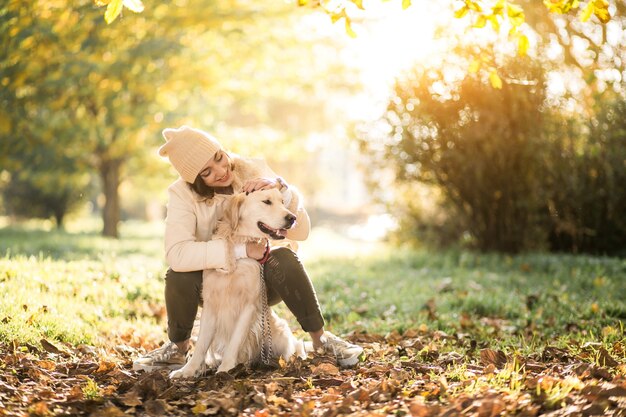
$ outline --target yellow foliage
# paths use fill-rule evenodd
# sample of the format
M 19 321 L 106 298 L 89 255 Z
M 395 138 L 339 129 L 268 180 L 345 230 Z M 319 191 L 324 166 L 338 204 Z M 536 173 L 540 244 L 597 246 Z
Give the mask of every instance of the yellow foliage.
M 513 26 L 519 26 L 523 24 L 525 20 L 525 15 L 522 8 L 516 5 L 512 4 L 508 4 L 507 13 L 509 20 Z
M 500 77 L 495 69 L 494 69 L 490 72 L 489 77 L 489 79 L 491 84 L 493 88 L 500 89 L 504 86 Z
M 580 18 L 581 21 L 584 22 L 588 21 L 593 14 L 595 9 L 593 0 L 592 2 L 591 0 L 585 7 L 581 13 Z
M 610 14 L 608 9 L 609 5 L 608 0 L 593 0 L 592 2 L 594 6 L 594 13 L 597 18 L 603 23 L 607 23 L 610 19 Z
M 113 22 L 118 16 L 121 12 L 123 7 L 123 0 L 112 0 L 108 3 L 105 14 L 105 21 L 109 24 Z
M 480 60 L 476 59 L 474 59 L 471 63 L 468 69 L 470 73 L 477 73 L 481 67 L 482 64 Z
M 12 126 L 11 119 L 7 117 L 6 113 L 2 110 L 0 113 L 0 134 L 4 135 L 5 134 L 9 134 L 12 130 Z
M 529 47 L 529 40 L 527 36 L 523 34 L 519 36 L 518 41 L 518 53 L 521 57 L 527 54 Z
M 345 28 L 346 32 L 350 37 L 354 38 L 357 36 L 353 29 L 352 28 L 350 20 L 346 16 L 345 21 Z

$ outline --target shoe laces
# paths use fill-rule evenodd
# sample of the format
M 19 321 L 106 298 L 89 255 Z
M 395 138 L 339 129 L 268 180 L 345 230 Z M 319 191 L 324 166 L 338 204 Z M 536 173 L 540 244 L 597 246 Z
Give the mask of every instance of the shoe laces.
M 179 348 L 171 341 L 164 345 L 160 348 L 156 350 L 150 355 L 154 360 L 159 361 L 167 360 L 177 352 Z
M 326 340 L 322 342 L 325 350 L 329 348 L 331 349 L 333 354 L 337 355 L 338 351 L 342 354 L 341 350 L 350 348 L 351 344 L 329 332 L 326 332 L 323 336 Z

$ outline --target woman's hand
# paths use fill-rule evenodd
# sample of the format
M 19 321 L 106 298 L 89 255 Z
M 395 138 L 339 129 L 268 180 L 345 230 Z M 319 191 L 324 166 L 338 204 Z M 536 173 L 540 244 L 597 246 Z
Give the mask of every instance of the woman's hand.
M 242 191 L 248 193 L 253 192 L 258 190 L 262 190 L 274 188 L 280 188 L 281 186 L 277 180 L 268 178 L 254 178 L 256 179 L 247 180 L 242 187 Z
M 265 239 L 259 243 L 255 242 L 250 242 L 246 243 L 246 252 L 248 257 L 256 260 L 260 260 L 264 257 L 267 244 L 269 242 Z

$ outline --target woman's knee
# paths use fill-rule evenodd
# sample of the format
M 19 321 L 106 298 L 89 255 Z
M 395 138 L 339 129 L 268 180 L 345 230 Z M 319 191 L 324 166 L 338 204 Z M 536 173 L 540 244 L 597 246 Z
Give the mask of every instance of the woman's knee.
M 282 268 L 282 269 L 289 268 L 293 266 L 300 266 L 300 261 L 296 253 L 290 249 L 285 247 L 280 247 L 272 250 L 271 255 L 278 263 Z
M 266 269 L 266 279 L 271 287 L 276 287 L 277 289 L 281 286 L 288 285 L 291 283 L 299 282 L 303 280 L 308 281 L 308 278 L 300 261 L 295 252 L 287 248 L 282 247 L 272 250 L 271 255 L 268 261 L 268 265 L 269 269 Z

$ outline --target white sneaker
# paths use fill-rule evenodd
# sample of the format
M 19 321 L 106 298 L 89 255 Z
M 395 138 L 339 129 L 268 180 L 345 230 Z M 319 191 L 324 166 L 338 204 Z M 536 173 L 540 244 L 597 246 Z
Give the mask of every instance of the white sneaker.
M 162 346 L 133 361 L 133 370 L 137 371 L 142 370 L 148 372 L 160 369 L 166 369 L 175 370 L 183 367 L 186 362 L 186 355 L 180 351 L 177 345 L 172 342 L 167 342 Z
M 363 348 L 357 345 L 348 342 L 327 331 L 325 331 L 321 338 L 323 352 L 333 354 L 337 359 L 338 364 L 343 367 L 347 367 L 355 365 L 359 362 L 360 357 L 363 352 Z

